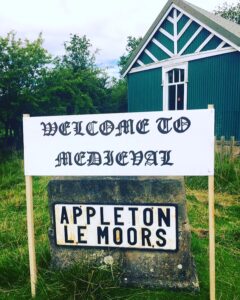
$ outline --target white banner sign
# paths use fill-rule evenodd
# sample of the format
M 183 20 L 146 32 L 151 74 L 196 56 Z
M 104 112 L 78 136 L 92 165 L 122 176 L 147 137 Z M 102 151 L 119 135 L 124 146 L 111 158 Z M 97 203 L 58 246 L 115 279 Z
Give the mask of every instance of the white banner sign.
M 173 204 L 129 205 L 122 205 L 70 204 L 54 204 L 55 237 L 56 245 L 63 246 L 100 247 L 106 247 L 138 249 L 143 249 L 177 251 L 177 206 Z
M 79 176 L 180 176 L 194 175 L 214 175 L 214 109 L 200 110 L 172 111 L 89 115 L 54 116 L 48 117 L 25 117 L 23 121 L 24 137 L 24 151 L 25 175 L 36 175 L 43 176 L 47 175 L 70 176 L 74 175 Z

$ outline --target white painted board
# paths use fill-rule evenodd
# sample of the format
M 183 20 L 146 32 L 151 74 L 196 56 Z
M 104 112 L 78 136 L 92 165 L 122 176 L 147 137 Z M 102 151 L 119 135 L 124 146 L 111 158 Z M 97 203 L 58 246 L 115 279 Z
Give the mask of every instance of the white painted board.
M 191 175 L 206 176 L 214 174 L 214 108 L 204 110 L 193 110 L 129 113 L 88 115 L 77 115 L 42 117 L 24 117 L 23 121 L 24 137 L 24 157 L 25 175 L 38 176 L 168 176 L 187 176 Z
M 177 243 L 177 205 L 172 204 L 130 205 L 121 205 L 75 204 L 54 204 L 54 216 L 55 238 L 56 245 L 60 246 L 83 247 L 118 248 L 158 250 L 159 251 L 177 251 L 178 246 Z

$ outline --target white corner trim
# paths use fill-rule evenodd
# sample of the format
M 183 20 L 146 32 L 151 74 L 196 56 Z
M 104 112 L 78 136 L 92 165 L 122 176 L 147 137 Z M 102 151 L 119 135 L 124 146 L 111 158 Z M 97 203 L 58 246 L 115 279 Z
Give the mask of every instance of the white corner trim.
M 158 60 L 149 50 L 145 49 L 144 51 L 154 62 L 158 62 Z
M 176 57 L 171 59 L 167 59 L 159 62 L 146 65 L 142 67 L 138 67 L 131 69 L 132 70 L 128 73 L 134 73 L 153 69 L 168 66 L 172 66 L 177 65 L 181 63 L 189 62 L 191 61 L 209 57 L 214 56 L 240 51 L 232 47 L 227 47 L 229 48 L 223 48 L 216 50 L 216 49 L 203 52 L 190 54 L 179 57 Z
M 195 51 L 195 53 L 199 53 L 205 46 L 214 36 L 214 34 L 213 33 L 209 35 L 203 42 Z
M 177 36 L 177 40 L 181 39 L 180 38 L 190 25 L 192 22 L 192 21 L 193 20 L 189 19 L 182 29 Z
M 197 36 L 203 28 L 204 27 L 200 26 L 188 41 L 181 50 L 180 50 L 178 54 L 181 55 L 188 47 Z
M 156 45 L 167 54 L 171 57 L 173 56 L 173 53 L 169 50 L 167 48 L 154 38 L 153 37 L 152 42 Z

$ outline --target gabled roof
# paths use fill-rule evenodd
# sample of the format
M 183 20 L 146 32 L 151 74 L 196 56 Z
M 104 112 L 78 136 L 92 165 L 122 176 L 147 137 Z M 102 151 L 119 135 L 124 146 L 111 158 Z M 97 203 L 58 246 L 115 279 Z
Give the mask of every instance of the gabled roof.
M 159 45 L 153 35 L 158 30 L 160 25 L 162 21 L 167 18 L 167 14 L 171 7 L 175 7 L 201 24 L 207 28 L 208 28 L 208 33 L 213 32 L 216 38 L 222 37 L 228 44 L 230 46 L 234 48 L 238 51 L 240 51 L 240 26 L 233 22 L 227 20 L 219 16 L 213 14 L 185 1 L 181 0 L 169 0 L 164 7 L 142 40 L 139 45 L 130 57 L 125 67 L 122 71 L 122 73 L 124 76 L 130 71 L 132 67 L 137 65 L 137 59 L 141 56 L 139 55 L 145 51 L 152 60 L 152 63 L 158 61 L 156 59 L 148 49 L 143 50 L 147 45 L 153 36 L 153 42 L 165 51 L 169 56 L 169 51 L 167 51 L 166 47 L 162 47 L 162 45 Z M 200 29 L 196 34 L 196 36 L 202 30 Z M 221 46 L 226 48 L 226 43 L 225 46 Z M 163 31 L 167 34 L 165 30 Z M 168 34 L 167 36 L 171 38 Z M 172 36 L 172 40 L 174 39 Z M 171 51 L 170 54 L 171 57 Z

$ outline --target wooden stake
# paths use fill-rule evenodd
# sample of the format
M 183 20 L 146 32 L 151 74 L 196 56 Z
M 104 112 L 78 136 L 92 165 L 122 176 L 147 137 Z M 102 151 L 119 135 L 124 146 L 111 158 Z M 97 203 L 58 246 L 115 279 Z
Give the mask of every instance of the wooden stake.
M 215 275 L 215 225 L 214 214 L 215 216 L 214 209 L 214 175 L 210 175 L 212 176 L 208 176 L 208 188 L 209 208 L 209 265 L 210 285 L 210 300 L 215 300 L 216 293 L 215 280 L 216 282 Z M 208 105 L 209 109 L 213 108 L 213 105 Z
M 27 221 L 28 241 L 29 256 L 30 272 L 31 292 L 32 298 L 35 298 L 36 294 L 37 271 L 36 264 L 35 244 L 34 231 L 34 224 L 33 203 L 33 195 L 32 180 L 32 176 L 25 176 L 26 192 L 26 196 L 27 216 Z M 29 115 L 24 114 L 23 117 L 25 118 L 30 117 Z

